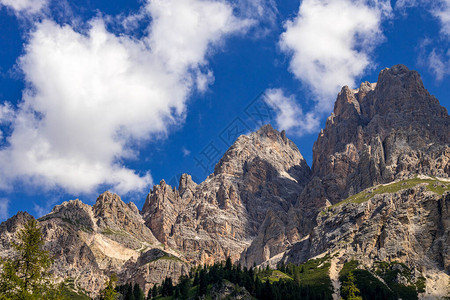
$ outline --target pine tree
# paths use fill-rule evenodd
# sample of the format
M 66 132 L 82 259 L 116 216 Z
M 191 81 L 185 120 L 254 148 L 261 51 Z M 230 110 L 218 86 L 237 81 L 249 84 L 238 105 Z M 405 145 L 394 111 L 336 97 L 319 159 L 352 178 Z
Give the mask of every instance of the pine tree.
M 61 298 L 60 294 L 62 286 L 58 288 L 53 284 L 49 269 L 52 263 L 49 252 L 42 249 L 44 242 L 41 230 L 36 220 L 32 219 L 27 222 L 22 230 L 18 234 L 18 243 L 12 243 L 12 247 L 15 251 L 15 256 L 11 259 L 1 261 L 3 267 L 0 276 L 0 299 L 56 299 Z
M 231 257 L 230 259 L 229 255 L 226 260 L 225 267 L 226 270 L 231 271 L 232 267 Z
M 157 297 L 158 293 L 158 288 L 157 284 L 154 284 L 153 288 L 152 286 L 152 294 L 153 298 Z
M 200 272 L 199 277 L 199 283 L 198 294 L 199 296 L 204 295 L 206 294 L 207 290 L 208 280 L 207 275 L 207 271 L 204 269 L 203 268 Z
M 110 280 L 107 280 L 105 289 L 101 291 L 101 296 L 102 300 L 113 300 L 118 299 L 119 294 L 118 293 L 115 289 L 115 287 L 117 280 L 117 276 L 114 274 L 112 274 L 109 279 Z
M 134 300 L 144 300 L 144 294 L 138 283 L 136 283 L 133 288 L 133 292 Z
M 173 283 L 171 278 L 169 277 L 165 279 L 162 284 L 162 290 L 161 292 L 162 296 L 166 297 L 167 296 L 172 296 L 174 291 Z
M 178 284 L 181 299 L 188 299 L 188 297 L 190 286 L 190 282 L 189 278 L 185 276 L 181 276 L 179 286 Z
M 347 300 L 362 300 L 362 297 L 358 296 L 360 292 L 360 290 L 356 287 L 355 282 L 354 274 L 351 272 L 349 272 L 346 280 L 341 288 L 341 293 L 344 299 Z
M 127 300 L 135 300 L 134 298 L 132 285 L 131 283 L 127 285 L 127 289 L 124 299 Z

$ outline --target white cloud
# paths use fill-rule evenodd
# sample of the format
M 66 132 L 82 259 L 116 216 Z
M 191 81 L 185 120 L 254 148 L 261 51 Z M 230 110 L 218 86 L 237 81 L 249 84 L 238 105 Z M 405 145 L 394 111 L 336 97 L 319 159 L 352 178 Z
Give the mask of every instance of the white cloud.
M 281 89 L 270 89 L 266 90 L 264 99 L 269 106 L 276 112 L 276 118 L 277 128 L 299 136 L 304 134 L 316 132 L 319 127 L 320 123 L 318 118 L 314 112 L 304 113 L 297 101 L 294 95 L 286 96 Z
M 7 124 L 11 123 L 14 118 L 15 114 L 14 110 L 11 105 L 10 103 L 6 102 L 4 104 L 0 104 L 0 125 L 1 126 Z M 0 143 L 3 139 L 3 135 L 4 135 L 2 130 L 1 127 L 0 128 Z
M 0 124 L 9 123 L 13 120 L 15 116 L 15 112 L 11 104 L 7 102 L 0 104 Z
M 245 18 L 253 20 L 260 23 L 260 25 L 269 25 L 270 28 L 275 24 L 278 14 L 277 3 L 273 0 L 233 0 L 231 1 L 236 8 L 239 14 Z
M 281 35 L 280 44 L 282 51 L 291 55 L 290 70 L 295 76 L 309 87 L 318 100 L 317 111 L 330 111 L 336 95 L 343 85 L 354 86 L 356 80 L 372 62 L 370 56 L 374 47 L 384 40 L 380 27 L 383 16 L 389 15 L 392 10 L 388 1 L 340 0 L 305 0 L 301 2 L 298 14 L 294 19 L 285 23 L 285 32 Z
M 149 2 L 146 7 L 153 19 L 153 25 L 151 28 L 151 33 L 147 41 L 153 52 L 158 58 L 163 60 L 168 68 L 174 72 L 183 73 L 190 67 L 196 67 L 206 63 L 205 58 L 208 48 L 208 46 L 220 43 L 224 35 L 244 29 L 249 25 L 248 21 L 241 21 L 233 16 L 232 7 L 224 2 L 193 0 L 154 0 Z
M 440 20 L 441 24 L 441 32 L 445 34 L 449 39 L 450 37 L 450 0 L 441 0 L 435 2 L 435 7 L 431 10 L 432 14 L 438 18 Z
M 43 9 L 47 6 L 49 1 L 47 0 L 0 0 L 0 4 L 10 8 L 14 10 L 17 13 L 27 13 L 32 14 L 40 12 Z
M 435 75 L 436 79 L 436 80 L 441 81 L 444 77 L 446 75 L 450 74 L 450 50 L 447 51 L 446 56 L 437 52 L 436 49 L 433 49 L 427 58 L 426 64 L 434 75 Z
M 395 5 L 395 9 L 404 9 L 412 7 L 417 6 L 420 0 L 398 0 Z M 429 0 L 425 0 L 427 1 Z
M 8 218 L 8 214 L 9 200 L 5 198 L 0 198 L 0 220 L 4 220 Z
M 443 41 L 443 46 L 439 49 L 433 48 L 431 52 L 429 53 L 427 61 L 427 65 L 432 73 L 435 75 L 437 81 L 441 81 L 445 76 L 450 74 L 450 51 L 448 48 L 450 40 L 450 0 L 442 0 L 438 1 L 434 1 L 431 6 L 432 7 L 430 11 L 440 22 L 441 26 L 441 30 Z
M 92 20 L 86 33 L 79 33 L 68 25 L 62 26 L 48 20 L 39 23 L 31 34 L 23 56 L 19 59 L 19 65 L 24 73 L 28 87 L 24 92 L 22 102 L 12 123 L 13 133 L 8 138 L 9 146 L 0 152 L 0 179 L 5 189 L 11 181 L 18 179 L 49 188 L 60 187 L 72 193 L 92 192 L 101 184 L 113 185 L 116 192 L 123 193 L 144 188 L 152 182 L 149 174 L 139 174 L 123 165 L 122 160 L 136 158 L 136 145 L 156 137 L 166 135 L 171 126 L 176 126 L 184 121 L 187 99 L 194 90 L 204 90 L 214 77 L 208 67 L 207 59 L 214 46 L 220 45 L 226 35 L 244 31 L 250 22 L 234 17 L 232 7 L 224 2 L 193 0 L 153 0 L 144 6 L 152 21 L 147 30 L 148 34 L 139 40 L 126 34 L 116 35 L 107 30 L 101 17 Z

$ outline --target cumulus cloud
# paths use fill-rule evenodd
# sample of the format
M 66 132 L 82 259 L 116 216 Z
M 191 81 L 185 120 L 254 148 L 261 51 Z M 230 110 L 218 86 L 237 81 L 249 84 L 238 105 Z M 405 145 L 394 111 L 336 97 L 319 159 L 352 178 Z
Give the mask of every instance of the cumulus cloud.
M 300 5 L 298 15 L 285 23 L 285 31 L 281 36 L 279 44 L 282 51 L 290 55 L 290 70 L 296 77 L 307 85 L 315 96 L 318 103 L 316 110 L 327 111 L 331 110 L 337 93 L 343 85 L 355 86 L 355 81 L 372 62 L 370 55 L 375 47 L 384 39 L 380 26 L 383 17 L 389 15 L 391 11 L 389 1 L 339 0 L 303 0 Z
M 86 32 L 81 33 L 68 25 L 62 26 L 48 19 L 39 23 L 31 34 L 24 53 L 19 62 L 28 86 L 23 94 L 23 98 L 12 122 L 13 133 L 8 138 L 9 146 L 0 151 L 0 177 L 4 190 L 10 182 L 18 179 L 49 188 L 60 187 L 72 193 L 92 192 L 101 184 L 112 185 L 114 190 L 121 193 L 142 189 L 152 182 L 150 174 L 140 174 L 124 166 L 123 160 L 137 158 L 136 146 L 153 138 L 166 135 L 172 126 L 177 126 L 184 121 L 187 100 L 192 92 L 203 89 L 213 81 L 212 71 L 208 67 L 208 56 L 214 47 L 219 45 L 227 35 L 244 31 L 249 25 L 248 21 L 236 17 L 231 6 L 223 2 L 195 0 L 153 0 L 145 4 L 144 9 L 151 20 L 145 36 L 139 39 L 125 34 L 113 34 L 107 30 L 103 19 L 99 17 L 91 21 Z
M 0 0 L 0 6 L 2 5 L 12 9 L 17 13 L 27 13 L 32 14 L 37 13 L 43 9 L 47 6 L 49 1 L 47 0 Z
M 280 130 L 285 130 L 289 133 L 299 136 L 317 131 L 320 125 L 318 116 L 314 112 L 304 113 L 294 95 L 286 96 L 282 89 L 266 89 L 264 100 L 276 113 L 276 118 L 277 128 Z
M 4 220 L 8 218 L 8 214 L 9 200 L 5 198 L 0 198 L 0 220 Z

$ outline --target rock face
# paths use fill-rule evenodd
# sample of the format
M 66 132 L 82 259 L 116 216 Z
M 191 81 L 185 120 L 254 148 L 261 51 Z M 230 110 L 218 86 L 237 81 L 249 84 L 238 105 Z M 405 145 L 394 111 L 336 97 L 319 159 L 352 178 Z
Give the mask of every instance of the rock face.
M 134 283 L 138 283 L 141 288 L 146 291 L 153 287 L 154 283 L 160 284 L 166 277 L 172 277 L 175 282 L 178 282 L 179 276 L 188 276 L 191 267 L 189 264 L 181 260 L 175 256 L 159 249 L 154 248 L 145 252 L 135 261 L 128 261 L 124 266 L 119 276 L 122 282 L 128 282 L 132 277 Z
M 188 175 L 183 175 L 180 180 L 180 187 L 178 191 L 167 185 L 164 181 L 154 187 L 148 196 L 141 213 L 152 232 L 156 232 L 159 241 L 174 249 L 181 251 L 187 260 L 195 264 L 202 263 L 210 263 L 223 260 L 228 256 L 236 260 L 258 234 L 261 224 L 273 214 L 281 221 L 279 229 L 285 232 L 282 239 L 297 241 L 299 234 L 295 231 L 287 231 L 288 215 L 296 200 L 310 176 L 310 170 L 294 143 L 286 138 L 285 134 L 274 130 L 270 125 L 266 125 L 256 132 L 246 136 L 240 136 L 215 167 L 214 173 L 197 186 Z M 266 255 L 260 254 L 257 263 L 261 262 L 272 255 L 278 254 L 278 246 L 267 246 Z M 269 243 L 279 243 L 274 240 Z
M 418 73 L 408 70 L 403 64 L 381 71 L 377 84 L 363 83 L 357 91 L 344 87 L 337 97 L 333 113 L 327 120 L 325 129 L 320 133 L 313 149 L 313 175 L 320 178 L 325 189 L 327 198 L 333 203 L 371 186 L 418 174 L 428 174 L 434 176 L 448 177 L 450 173 L 449 163 L 450 119 L 446 109 L 440 106 L 438 100 L 425 89 Z
M 436 285 L 439 281 L 446 282 L 450 279 L 450 182 L 438 182 L 434 183 L 420 183 L 413 187 L 402 189 L 401 182 L 395 182 L 389 185 L 397 185 L 400 190 L 396 192 L 389 192 L 370 196 L 370 188 L 367 194 L 367 200 L 361 204 L 350 202 L 337 205 L 323 210 L 317 217 L 317 225 L 310 233 L 309 238 L 293 246 L 281 257 L 277 261 L 283 260 L 287 262 L 299 263 L 323 253 L 338 253 L 340 261 L 357 260 L 367 267 L 371 267 L 375 261 L 395 261 L 403 263 L 416 272 L 416 277 L 423 276 L 427 278 L 428 287 L 435 285 L 434 290 L 428 292 L 432 298 L 446 296 L 448 284 Z M 432 191 L 427 187 L 435 185 L 444 186 L 446 191 L 442 195 L 438 192 Z
M 45 246 L 54 256 L 54 263 L 51 271 L 60 278 L 69 278 L 73 280 L 76 287 L 89 293 L 94 296 L 103 288 L 106 278 L 112 273 L 136 272 L 141 266 L 142 257 L 151 249 L 160 251 L 161 246 L 145 223 L 134 204 L 125 204 L 118 195 L 106 192 L 99 196 L 94 206 L 87 205 L 78 200 L 72 200 L 54 207 L 51 213 L 39 219 L 46 242 Z M 9 246 L 14 236 L 31 216 L 26 213 L 20 213 L 0 225 L 0 234 L 2 241 L 1 256 L 6 256 L 9 250 Z M 138 282 L 149 287 L 155 283 L 160 284 L 170 272 L 160 273 L 154 272 L 150 278 L 140 277 Z M 178 259 L 171 264 L 175 274 L 185 274 L 187 268 L 185 263 Z M 161 266 L 160 262 L 152 265 Z M 176 276 L 175 281 L 180 276 Z
M 28 220 L 33 219 L 31 215 L 26 212 L 19 211 L 16 215 L 5 221 L 0 224 L 1 247 L 5 250 L 5 254 L 11 247 L 11 242 L 16 241 L 15 234 L 18 231 L 22 229 L 24 225 Z
M 246 266 L 257 264 L 274 266 L 281 261 L 299 263 L 326 252 L 337 253 L 333 258 L 334 265 L 355 258 L 370 267 L 374 261 L 400 261 L 427 278 L 427 293 L 430 297 L 443 296 L 450 273 L 450 203 L 450 132 L 450 118 L 446 110 L 424 87 L 417 72 L 408 70 L 405 66 L 397 65 L 380 73 L 377 83 L 363 83 L 357 91 L 344 87 L 337 97 L 334 110 L 314 145 L 312 171 L 296 147 L 286 136 L 267 125 L 248 135 L 240 136 L 224 155 L 208 178 L 197 185 L 187 173 L 181 176 L 178 189 L 162 181 L 151 189 L 140 212 L 133 203 L 125 204 L 118 195 L 107 192 L 100 195 L 93 207 L 75 199 L 56 206 L 51 213 L 39 219 L 46 242 L 45 247 L 56 256 L 52 271 L 60 278 L 72 278 L 76 287 L 85 290 L 95 296 L 111 273 L 117 273 L 121 282 L 137 282 L 146 291 L 169 275 L 176 283 L 180 275 L 186 275 L 192 266 L 225 260 L 228 256 Z M 33 217 L 21 212 L 0 225 L 0 257 L 11 255 L 10 243 L 28 219 Z M 225 286 L 217 295 L 230 291 L 235 287 Z M 239 296 L 243 299 L 250 295 L 245 293 Z
M 164 180 L 161 181 L 159 185 L 155 185 L 152 190 L 148 195 L 142 210 L 144 219 L 146 220 L 146 225 L 153 231 L 160 242 L 166 244 L 176 221 L 177 216 L 184 210 L 186 206 L 193 198 L 193 192 L 196 187 L 196 183 L 193 182 L 191 176 L 186 174 L 183 174 L 180 179 L 180 187 L 179 191 L 166 184 Z

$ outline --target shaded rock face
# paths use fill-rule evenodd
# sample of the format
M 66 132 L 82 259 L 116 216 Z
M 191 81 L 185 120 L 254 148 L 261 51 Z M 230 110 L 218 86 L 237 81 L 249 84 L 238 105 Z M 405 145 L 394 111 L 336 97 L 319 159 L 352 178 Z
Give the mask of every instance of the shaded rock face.
M 294 143 L 286 138 L 285 134 L 277 131 L 268 125 L 247 136 L 240 136 L 217 164 L 213 173 L 202 184 L 196 185 L 187 174 L 181 177 L 179 190 L 173 189 L 163 181 L 151 191 L 141 212 L 149 227 L 156 235 L 159 241 L 184 253 L 187 260 L 193 263 L 210 263 L 223 260 L 230 255 L 235 261 L 256 236 L 268 213 L 277 215 L 282 224 L 280 228 L 285 231 L 288 221 L 288 213 L 310 177 L 310 170 Z M 283 239 L 297 239 L 300 234 L 288 231 Z M 263 261 L 264 257 L 260 256 L 256 260 Z M 277 255 L 276 247 L 268 246 L 273 248 Z
M 408 70 L 403 64 L 381 71 L 377 84 L 363 83 L 357 91 L 344 87 L 337 97 L 333 113 L 327 120 L 325 129 L 320 133 L 313 149 L 313 175 L 320 178 L 325 189 L 327 198 L 334 204 L 341 199 L 374 185 L 417 174 L 426 174 L 434 176 L 446 177 L 450 175 L 449 161 L 450 147 L 449 149 L 450 135 L 449 131 L 450 119 L 446 109 L 440 106 L 438 100 L 425 89 L 418 73 Z

